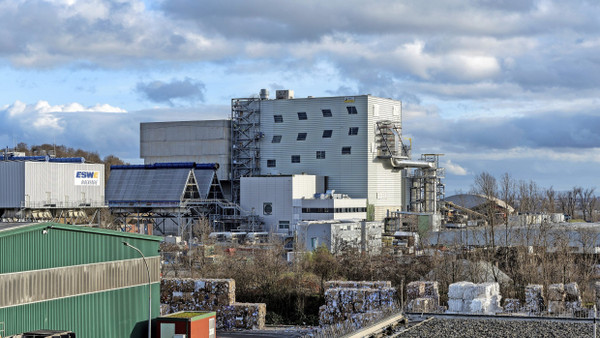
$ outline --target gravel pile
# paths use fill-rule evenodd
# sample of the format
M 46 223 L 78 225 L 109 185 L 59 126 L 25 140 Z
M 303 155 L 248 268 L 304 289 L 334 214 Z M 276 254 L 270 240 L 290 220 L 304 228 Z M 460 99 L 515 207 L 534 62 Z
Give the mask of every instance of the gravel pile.
M 438 338 L 447 337 L 457 338 L 462 337 L 563 337 L 592 337 L 593 331 L 593 325 L 589 323 L 580 323 L 549 321 L 532 321 L 510 320 L 484 319 L 442 319 L 436 318 L 423 324 L 410 329 L 398 337 L 434 337 Z

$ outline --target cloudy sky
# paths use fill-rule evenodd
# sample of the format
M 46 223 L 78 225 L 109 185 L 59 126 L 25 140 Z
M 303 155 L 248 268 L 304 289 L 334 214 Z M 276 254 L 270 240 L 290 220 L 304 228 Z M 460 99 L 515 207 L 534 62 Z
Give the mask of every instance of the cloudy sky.
M 139 164 L 139 122 L 228 118 L 230 98 L 257 94 L 260 88 L 294 90 L 297 97 L 368 94 L 403 100 L 404 135 L 412 138 L 414 153 L 444 153 L 442 162 L 446 168 L 447 194 L 470 189 L 474 175 L 486 171 L 498 176 L 507 171 L 516 179 L 536 181 L 541 186 L 562 190 L 578 185 L 589 187 L 597 186 L 600 155 L 600 5 L 597 1 L 461 0 L 404 1 L 392 0 L 363 1 L 199 0 L 88 0 L 0 0 L 0 145 L 55 143 L 99 152 L 101 156 L 112 154 Z

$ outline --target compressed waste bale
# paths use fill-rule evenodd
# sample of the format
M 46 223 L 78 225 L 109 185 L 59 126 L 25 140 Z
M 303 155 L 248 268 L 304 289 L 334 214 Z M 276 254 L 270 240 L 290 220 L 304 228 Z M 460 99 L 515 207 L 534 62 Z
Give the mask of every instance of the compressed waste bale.
M 262 303 L 251 304 L 249 303 L 235 303 L 235 281 L 232 279 L 163 279 L 161 282 L 161 301 L 164 305 L 160 310 L 169 313 L 181 311 L 213 311 L 217 312 L 217 327 L 226 329 L 239 328 L 244 328 L 248 329 L 264 327 L 264 320 L 266 313 L 266 305 Z
M 415 299 L 410 301 L 408 305 L 409 312 L 418 312 L 425 313 L 434 312 L 438 309 L 434 302 L 432 298 L 417 298 Z
M 473 283 L 465 281 L 463 281 L 459 282 L 453 283 L 449 285 L 448 296 L 450 298 L 457 299 L 461 299 L 465 298 L 464 295 L 466 289 L 474 285 Z
M 564 301 L 560 301 L 550 300 L 548 302 L 548 313 L 555 315 L 563 314 L 565 313 L 567 309 Z
M 565 307 L 568 312 L 573 312 L 578 311 L 582 309 L 582 306 L 581 301 L 576 301 L 568 302 L 570 301 L 565 301 L 564 303 Z
M 391 281 L 327 281 L 325 287 L 326 289 L 333 288 L 382 288 L 391 287 Z
M 319 308 L 319 321 L 320 325 L 331 325 L 339 323 L 343 321 L 349 321 L 352 325 L 356 325 L 363 319 L 372 317 L 374 313 L 382 312 L 383 309 L 395 307 L 395 302 L 396 290 L 388 286 L 392 284 L 388 281 L 378 282 L 335 281 L 330 281 L 326 283 L 325 296 L 325 305 Z
M 560 283 L 556 284 L 552 284 L 548 286 L 548 301 L 558 301 L 563 302 L 565 299 L 565 289 L 564 284 Z
M 425 282 L 421 281 L 415 281 L 408 284 L 407 285 L 407 300 L 414 300 L 414 299 L 422 297 L 425 293 Z
M 526 302 L 525 306 L 527 311 L 531 313 L 538 314 L 544 309 L 545 305 L 545 300 L 543 296 L 543 286 L 536 284 L 531 284 L 526 286 L 525 290 Z
M 471 301 L 470 309 L 470 313 L 477 314 L 487 314 L 491 303 L 489 299 L 485 298 L 481 297 L 483 298 L 476 298 Z
M 581 299 L 580 294 L 578 286 L 576 282 L 571 282 L 573 283 L 569 283 L 564 286 L 565 294 L 565 301 L 568 302 L 575 302 L 579 301 L 580 303 Z
M 448 309 L 447 311 L 451 313 L 459 313 L 463 312 L 464 302 L 462 299 L 458 299 L 450 298 L 448 301 Z
M 437 281 L 427 281 L 429 282 L 425 282 L 425 292 L 424 296 L 428 298 L 431 298 L 433 302 L 435 307 L 439 307 L 439 297 L 440 299 L 439 290 L 439 286 Z
M 520 311 L 521 307 L 520 301 L 517 299 L 510 298 L 506 298 L 504 301 L 504 310 L 507 312 L 516 312 Z

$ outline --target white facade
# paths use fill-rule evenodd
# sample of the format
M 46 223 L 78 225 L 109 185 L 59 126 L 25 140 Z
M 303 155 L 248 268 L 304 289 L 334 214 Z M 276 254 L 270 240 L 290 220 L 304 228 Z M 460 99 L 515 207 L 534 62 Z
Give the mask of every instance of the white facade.
M 104 164 L 70 163 L 42 162 L 12 161 L 0 161 L 0 208 L 29 208 L 58 207 L 65 208 L 83 206 L 99 206 L 104 205 L 104 191 L 105 187 Z
M 324 178 L 313 175 L 279 175 L 277 176 L 266 176 L 242 177 L 241 184 L 240 204 L 243 210 L 259 216 L 265 225 L 265 230 L 272 232 L 293 233 L 298 222 L 309 220 L 328 220 L 351 219 L 364 220 L 366 216 L 366 199 L 335 198 L 343 195 L 326 195 L 328 198 L 315 198 L 315 194 L 321 195 L 324 187 Z
M 381 252 L 382 244 L 383 223 L 379 222 L 374 222 L 358 221 L 354 222 L 348 221 L 304 221 L 299 223 L 298 228 L 298 234 L 299 242 L 304 244 L 305 250 L 312 251 L 321 246 L 325 246 L 332 253 L 339 253 L 347 248 L 355 248 L 367 253 L 376 254 Z
M 352 198 L 368 199 L 368 203 L 375 205 L 375 219 L 381 219 L 385 217 L 387 210 L 403 210 L 406 203 L 403 198 L 402 171 L 392 168 L 389 161 L 378 158 L 377 128 L 376 121 L 390 120 L 400 127 L 401 121 L 401 101 L 362 95 L 361 96 L 267 100 L 260 101 L 261 129 L 265 136 L 260 141 L 260 166 L 262 175 L 293 174 L 305 173 L 327 177 L 325 189 L 333 189 L 347 194 Z
M 330 220 L 353 219 L 357 219 L 361 220 L 366 219 L 366 199 L 336 198 L 335 193 L 332 199 L 326 194 L 327 198 L 323 199 L 318 198 L 304 199 L 301 200 L 302 210 L 302 220 Z
M 219 163 L 220 167 L 217 171 L 217 176 L 222 180 L 228 180 L 230 168 L 230 120 L 205 120 L 201 121 L 156 122 L 140 124 L 140 157 L 144 159 L 144 164 L 175 162 Z

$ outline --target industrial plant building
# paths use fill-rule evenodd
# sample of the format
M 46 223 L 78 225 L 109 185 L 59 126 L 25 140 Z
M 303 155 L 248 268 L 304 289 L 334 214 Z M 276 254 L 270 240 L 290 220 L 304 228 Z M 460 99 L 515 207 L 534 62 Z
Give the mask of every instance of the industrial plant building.
M 304 174 L 302 175 L 286 175 L 242 177 L 241 182 L 241 199 L 240 204 L 243 210 L 249 210 L 260 217 L 263 222 L 265 231 L 287 234 L 295 233 L 298 222 L 305 221 L 353 219 L 362 220 L 366 219 L 366 199 L 352 199 L 346 195 L 324 190 L 324 177 Z
M 116 225 L 127 231 L 133 226 L 140 232 L 144 233 L 153 227 L 160 235 L 180 235 L 184 232 L 189 233 L 195 221 L 201 218 L 210 219 L 215 228 L 222 228 L 225 221 L 229 227 L 239 227 L 241 221 L 251 219 L 251 216 L 240 216 L 242 212 L 238 205 L 230 203 L 224 196 L 223 190 L 217 177 L 218 164 L 212 163 L 203 164 L 191 162 L 179 162 L 175 163 L 159 163 L 140 165 L 117 165 L 111 167 L 111 175 L 106 187 L 106 199 Z
M 261 90 L 261 94 L 250 98 L 233 98 L 231 105 L 231 120 L 209 121 L 141 123 L 141 156 L 146 164 L 187 160 L 198 162 L 220 161 L 218 175 L 226 196 L 236 203 L 241 203 L 242 209 L 253 208 L 255 213 L 262 213 L 262 206 L 246 206 L 242 200 L 242 179 L 247 177 L 310 174 L 319 177 L 323 191 L 335 191 L 352 199 L 365 200 L 372 209 L 374 220 L 383 220 L 391 211 L 402 210 L 436 213 L 438 209 L 437 201 L 444 195 L 443 168 L 439 168 L 439 154 L 424 155 L 418 160 L 411 160 L 411 143 L 402 139 L 402 105 L 400 101 L 366 95 L 347 97 L 295 98 L 292 90 L 277 90 L 276 99 L 270 99 L 267 90 Z M 296 221 L 290 212 L 290 224 Z
M 159 316 L 160 257 L 159 252 L 160 237 L 126 233 L 103 229 L 52 223 L 25 224 L 21 223 L 0 223 L 0 330 L 1 337 L 39 330 L 58 330 L 74 332 L 77 337 L 147 337 L 148 320 Z M 149 311 L 149 289 L 151 289 L 152 305 Z M 124 245 L 125 242 L 138 249 L 139 253 L 132 248 Z
M 85 158 L 55 158 L 47 156 L 14 156 L 10 154 L 0 155 L 0 219 L 6 222 L 26 221 L 30 222 L 60 220 L 66 223 L 90 223 L 94 218 L 98 209 L 104 207 L 105 186 L 104 165 L 85 163 Z

